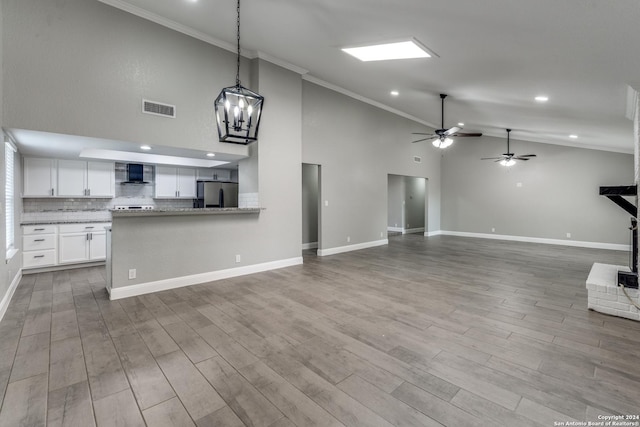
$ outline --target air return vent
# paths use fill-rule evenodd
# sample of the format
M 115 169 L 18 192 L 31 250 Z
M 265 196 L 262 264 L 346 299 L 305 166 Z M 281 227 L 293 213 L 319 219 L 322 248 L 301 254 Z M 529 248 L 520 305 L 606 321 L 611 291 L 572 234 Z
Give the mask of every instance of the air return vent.
M 421 163 L 421 157 L 417 156 L 414 156 L 413 158 L 414 162 L 419 163 Z
M 176 118 L 176 107 L 173 105 L 171 105 L 143 99 L 143 113 L 155 115 L 172 118 Z

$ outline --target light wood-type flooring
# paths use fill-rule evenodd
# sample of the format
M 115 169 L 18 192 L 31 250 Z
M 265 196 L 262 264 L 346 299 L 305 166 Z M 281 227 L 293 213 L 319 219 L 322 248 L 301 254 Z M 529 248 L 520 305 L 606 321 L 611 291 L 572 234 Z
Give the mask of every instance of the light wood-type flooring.
M 305 265 L 110 302 L 104 289 L 105 269 L 97 267 L 24 276 L 0 326 L 0 426 L 264 426 L 555 426 L 554 422 L 597 421 L 604 415 L 640 415 L 640 323 L 588 311 L 585 281 L 593 262 L 627 264 L 629 254 L 622 252 L 444 236 L 407 235 L 390 238 L 390 245 L 321 258 L 306 253 Z

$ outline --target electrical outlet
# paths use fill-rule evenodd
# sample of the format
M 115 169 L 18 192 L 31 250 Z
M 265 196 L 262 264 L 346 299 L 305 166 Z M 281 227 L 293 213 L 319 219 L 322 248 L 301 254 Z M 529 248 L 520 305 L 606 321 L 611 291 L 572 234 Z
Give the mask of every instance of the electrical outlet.
M 347 242 L 349 243 L 351 240 L 350 236 L 347 236 Z
M 238 253 L 235 257 L 235 261 L 236 263 L 240 263 L 241 261 L 241 255 L 239 254 Z
M 495 228 L 491 228 L 491 232 L 495 232 L 496 229 Z
M 519 181 L 516 185 L 518 188 L 523 187 L 523 184 L 520 182 Z
M 571 233 L 567 232 L 566 235 L 567 238 L 571 238 Z
M 329 202 L 330 201 L 326 200 L 324 202 L 325 207 L 328 207 L 329 206 Z
M 137 276 L 137 270 L 135 269 L 129 269 L 128 273 L 128 277 L 131 281 L 131 279 L 135 279 Z
M 380 232 L 380 236 L 382 239 L 383 235 L 383 232 Z

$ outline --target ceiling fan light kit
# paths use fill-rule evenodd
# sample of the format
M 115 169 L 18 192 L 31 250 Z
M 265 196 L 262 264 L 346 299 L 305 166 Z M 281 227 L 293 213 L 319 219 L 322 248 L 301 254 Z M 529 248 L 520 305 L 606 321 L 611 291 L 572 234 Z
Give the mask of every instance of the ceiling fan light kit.
M 416 132 L 412 133 L 415 135 L 425 135 L 426 137 L 411 142 L 415 143 L 434 139 L 432 143 L 436 148 L 444 149 L 452 145 L 454 141 L 451 137 L 475 137 L 482 136 L 482 133 L 461 133 L 462 128 L 457 126 L 447 129 L 444 128 L 444 99 L 448 96 L 445 94 L 440 94 L 441 104 L 441 129 L 436 129 L 434 134 L 428 134 Z
M 534 154 L 529 154 L 516 156 L 515 153 L 510 152 L 510 135 L 511 129 L 506 129 L 507 133 L 507 152 L 498 157 L 491 157 L 481 158 L 481 160 L 493 160 L 501 165 L 506 167 L 510 167 L 516 164 L 516 160 L 525 161 L 532 159 L 530 158 L 538 157 Z

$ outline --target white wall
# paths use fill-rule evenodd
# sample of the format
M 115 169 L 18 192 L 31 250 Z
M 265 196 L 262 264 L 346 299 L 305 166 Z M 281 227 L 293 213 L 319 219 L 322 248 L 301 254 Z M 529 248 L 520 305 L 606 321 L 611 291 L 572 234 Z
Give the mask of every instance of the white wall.
M 446 231 L 481 233 L 492 233 L 490 229 L 495 228 L 495 234 L 513 236 L 620 244 L 629 244 L 629 215 L 605 197 L 599 195 L 599 187 L 606 185 L 629 185 L 634 183 L 634 160 L 632 155 L 559 146 L 515 140 L 511 139 L 511 150 L 518 154 L 535 153 L 538 157 L 526 162 L 521 162 L 510 168 L 479 158 L 497 156 L 506 150 L 506 140 L 501 138 L 483 137 L 457 142 L 447 150 L 443 157 L 443 181 L 442 229 Z M 568 239 L 565 233 L 572 233 Z
M 411 132 L 428 132 L 432 130 L 421 125 L 312 83 L 304 81 L 303 86 L 303 162 L 322 165 L 321 191 L 323 200 L 321 204 L 321 249 L 329 249 L 378 241 L 386 237 L 387 223 L 387 175 L 392 174 L 429 178 L 429 221 L 427 229 L 440 230 L 440 153 L 425 144 L 411 144 Z M 414 162 L 414 155 L 423 158 L 421 163 Z

